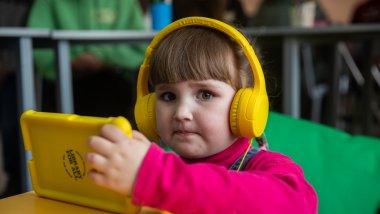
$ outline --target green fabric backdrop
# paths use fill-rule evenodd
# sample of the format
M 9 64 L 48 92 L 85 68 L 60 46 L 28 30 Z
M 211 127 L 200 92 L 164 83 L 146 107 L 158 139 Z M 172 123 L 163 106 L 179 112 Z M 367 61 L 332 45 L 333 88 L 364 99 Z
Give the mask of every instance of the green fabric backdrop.
M 271 112 L 269 116 L 268 124 L 265 132 L 269 143 L 270 150 L 277 151 L 289 156 L 297 163 L 302 166 L 306 177 L 316 190 L 319 198 L 319 214 L 351 214 L 374 214 L 380 208 L 380 139 L 363 136 L 353 136 L 333 128 L 300 119 L 295 119 L 279 113 Z

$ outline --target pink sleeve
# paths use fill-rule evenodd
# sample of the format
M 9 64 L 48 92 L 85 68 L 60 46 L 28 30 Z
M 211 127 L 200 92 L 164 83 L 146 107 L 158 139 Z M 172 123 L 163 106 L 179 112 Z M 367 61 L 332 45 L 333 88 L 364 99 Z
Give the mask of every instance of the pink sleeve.
M 134 203 L 170 211 L 174 213 L 268 213 L 317 213 L 317 197 L 315 192 L 305 179 L 301 168 L 285 156 L 277 153 L 263 151 L 259 153 L 248 163 L 244 172 L 229 171 L 224 167 L 209 163 L 187 164 L 174 154 L 165 152 L 156 145 L 152 145 L 144 160 L 136 180 L 133 196 Z

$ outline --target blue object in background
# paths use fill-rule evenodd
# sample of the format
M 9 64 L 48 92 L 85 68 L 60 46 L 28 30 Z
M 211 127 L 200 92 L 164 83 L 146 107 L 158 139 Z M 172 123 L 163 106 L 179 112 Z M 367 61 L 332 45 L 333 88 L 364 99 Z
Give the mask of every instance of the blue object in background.
M 150 9 L 152 20 L 152 29 L 158 31 L 162 29 L 172 22 L 172 4 L 161 2 L 157 3 L 153 3 L 150 7 Z

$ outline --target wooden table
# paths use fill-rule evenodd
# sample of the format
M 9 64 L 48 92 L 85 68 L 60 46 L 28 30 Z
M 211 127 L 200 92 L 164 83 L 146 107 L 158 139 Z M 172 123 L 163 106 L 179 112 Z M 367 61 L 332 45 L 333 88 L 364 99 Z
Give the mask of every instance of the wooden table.
M 15 214 L 25 213 L 32 214 L 49 214 L 53 213 L 57 214 L 78 213 L 84 214 L 88 213 L 95 214 L 105 214 L 109 212 L 107 212 L 78 205 L 72 204 L 50 199 L 45 198 L 37 196 L 33 191 L 21 194 L 6 198 L 0 200 L 0 213 Z M 140 213 L 143 214 L 169 214 L 166 212 L 146 207 L 143 207 Z

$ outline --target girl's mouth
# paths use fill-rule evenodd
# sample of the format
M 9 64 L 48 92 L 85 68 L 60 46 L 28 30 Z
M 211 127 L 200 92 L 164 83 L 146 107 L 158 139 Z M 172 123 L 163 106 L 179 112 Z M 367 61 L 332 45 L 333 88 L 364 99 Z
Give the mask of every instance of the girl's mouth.
M 189 136 L 195 134 L 194 132 L 183 130 L 176 130 L 178 131 L 174 131 L 175 136 L 176 135 L 185 136 Z

